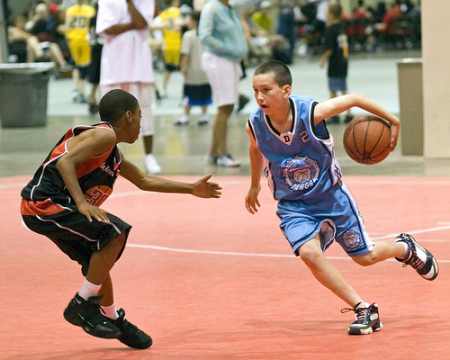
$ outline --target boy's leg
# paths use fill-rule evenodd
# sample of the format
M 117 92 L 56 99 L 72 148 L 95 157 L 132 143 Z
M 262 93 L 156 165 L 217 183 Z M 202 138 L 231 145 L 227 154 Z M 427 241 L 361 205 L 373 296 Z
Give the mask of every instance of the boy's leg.
M 72 300 L 64 312 L 64 316 L 67 321 L 77 326 L 81 326 L 85 332 L 93 336 L 104 338 L 119 338 L 121 335 L 121 330 L 111 321 L 104 317 L 100 311 L 101 302 L 105 307 L 114 303 L 111 279 L 109 273 L 124 247 L 126 242 L 127 234 L 123 231 L 118 237 L 111 239 L 105 247 L 93 253 L 90 260 L 86 278 L 89 283 L 97 286 L 101 285 L 100 291 L 98 296 L 92 296 L 86 299 L 77 294 Z
M 374 241 L 374 245 L 372 251 L 366 254 L 358 256 L 352 257 L 352 261 L 353 260 L 360 265 L 364 266 L 368 266 L 387 259 L 395 257 L 403 258 L 406 250 L 404 245 L 402 244 L 384 241 Z
M 228 153 L 227 144 L 227 129 L 228 119 L 233 110 L 234 104 L 229 105 L 225 105 L 217 107 L 217 112 L 214 120 L 212 132 L 212 140 L 210 149 L 210 153 L 214 156 L 219 156 L 224 155 Z
M 401 234 L 396 238 L 395 243 L 383 241 L 375 241 L 372 251 L 366 254 L 352 258 L 357 264 L 364 266 L 368 266 L 387 259 L 395 257 L 399 261 L 404 263 L 404 266 L 410 265 L 417 271 L 419 275 L 428 280 L 434 280 L 438 274 L 438 265 L 436 260 L 432 254 L 427 250 L 418 245 L 414 238 L 408 234 Z
M 308 267 L 317 280 L 353 308 L 363 300 L 361 298 L 347 281 L 341 272 L 330 263 L 326 258 L 321 248 L 319 236 L 318 235 L 301 246 L 298 251 L 300 257 Z
M 321 248 L 320 239 L 317 235 L 316 237 L 302 245 L 298 251 L 301 258 L 311 271 L 314 276 L 318 281 L 351 306 L 351 308 L 341 310 L 341 312 L 354 311 L 357 319 L 349 326 L 348 333 L 351 335 L 358 335 L 369 334 L 374 331 L 378 331 L 383 327 L 378 312 L 378 307 L 376 303 L 372 304 L 365 303 L 347 281 L 340 271 L 331 264 L 326 258 Z

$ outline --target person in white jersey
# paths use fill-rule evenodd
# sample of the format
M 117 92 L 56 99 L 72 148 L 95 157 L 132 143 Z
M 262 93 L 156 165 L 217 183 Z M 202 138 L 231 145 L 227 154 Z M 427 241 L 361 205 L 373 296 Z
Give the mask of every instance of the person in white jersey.
M 153 174 L 161 173 L 161 169 L 153 154 L 153 144 L 154 126 L 151 110 L 152 86 L 154 79 L 151 50 L 148 43 L 148 25 L 154 17 L 155 9 L 154 0 L 99 0 L 96 30 L 98 34 L 105 34 L 105 41 L 102 53 L 100 83 L 100 90 L 102 95 L 113 89 L 121 89 L 130 93 L 138 99 L 142 109 L 141 135 L 143 136 L 145 154 L 145 166 L 148 173 Z

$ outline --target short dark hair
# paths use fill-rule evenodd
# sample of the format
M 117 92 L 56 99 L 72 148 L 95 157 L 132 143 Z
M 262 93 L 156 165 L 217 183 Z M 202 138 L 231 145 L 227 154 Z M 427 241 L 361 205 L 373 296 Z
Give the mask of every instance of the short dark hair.
M 270 72 L 274 72 L 274 79 L 277 84 L 281 87 L 287 85 L 292 86 L 292 76 L 290 70 L 287 65 L 282 62 L 275 60 L 269 60 L 259 65 L 255 70 L 254 75 L 266 74 Z
M 127 92 L 120 89 L 113 89 L 104 95 L 101 99 L 99 105 L 99 114 L 102 121 L 109 122 L 113 124 L 123 117 L 128 110 L 134 112 L 139 106 L 138 100 L 134 96 Z
M 341 5 L 336 3 L 333 3 L 328 5 L 328 11 L 335 19 L 339 19 L 341 17 L 342 13 L 342 9 Z
M 199 24 L 201 13 L 202 12 L 195 11 L 193 13 L 192 11 L 189 15 L 193 21 L 194 21 L 198 24 Z

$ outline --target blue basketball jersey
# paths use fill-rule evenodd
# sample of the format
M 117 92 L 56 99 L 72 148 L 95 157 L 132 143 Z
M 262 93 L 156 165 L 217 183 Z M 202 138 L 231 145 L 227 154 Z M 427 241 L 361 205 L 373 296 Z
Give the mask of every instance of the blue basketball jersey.
M 281 134 L 274 128 L 269 117 L 265 116 L 260 107 L 250 114 L 249 125 L 264 159 L 264 170 L 270 187 L 276 200 L 298 200 L 303 201 L 314 198 L 326 191 L 336 184 L 341 177 L 340 167 L 335 157 L 334 144 L 332 136 L 328 131 L 324 122 L 314 126 L 314 109 L 317 104 L 313 99 L 305 96 L 291 96 L 290 101 L 293 121 L 290 131 Z

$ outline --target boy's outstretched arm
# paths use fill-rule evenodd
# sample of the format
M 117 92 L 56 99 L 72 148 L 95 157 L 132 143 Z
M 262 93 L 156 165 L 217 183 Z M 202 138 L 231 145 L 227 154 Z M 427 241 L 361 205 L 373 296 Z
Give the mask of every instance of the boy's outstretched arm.
M 261 207 L 258 199 L 258 195 L 261 189 L 260 181 L 263 168 L 263 158 L 252 132 L 248 124 L 247 123 L 246 130 L 248 135 L 250 139 L 249 154 L 251 166 L 251 185 L 249 190 L 245 198 L 245 206 L 248 211 L 253 214 L 258 211 L 256 207 Z
M 385 109 L 379 104 L 373 100 L 363 95 L 355 93 L 341 96 L 330 99 L 317 105 L 314 110 L 314 123 L 317 124 L 324 120 L 324 119 L 332 117 L 344 112 L 353 107 L 358 107 L 370 113 L 380 117 L 388 121 L 391 125 L 391 141 L 390 145 L 393 151 L 397 144 L 400 125 L 399 119 Z
M 208 181 L 212 175 L 207 175 L 193 183 L 189 183 L 181 182 L 165 179 L 161 177 L 147 175 L 132 163 L 122 157 L 122 162 L 120 168 L 120 175 L 121 175 L 140 189 L 145 191 L 149 191 L 169 193 L 182 193 L 191 194 L 198 197 L 205 198 L 219 198 L 221 194 L 220 190 L 222 189 L 217 183 Z

